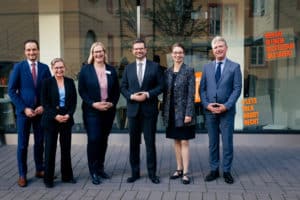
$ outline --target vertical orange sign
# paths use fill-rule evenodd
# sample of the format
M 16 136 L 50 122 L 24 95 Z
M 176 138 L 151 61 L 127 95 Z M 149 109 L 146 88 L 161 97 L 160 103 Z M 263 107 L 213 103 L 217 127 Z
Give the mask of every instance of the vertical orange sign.
M 200 103 L 201 101 L 199 92 L 199 88 L 202 75 L 202 72 L 195 72 L 195 103 Z

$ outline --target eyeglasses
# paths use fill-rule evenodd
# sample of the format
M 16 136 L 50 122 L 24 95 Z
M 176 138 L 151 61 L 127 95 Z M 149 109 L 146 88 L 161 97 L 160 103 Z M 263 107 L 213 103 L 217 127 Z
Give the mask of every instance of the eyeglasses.
M 180 51 L 182 52 L 171 52 L 176 55 L 177 54 L 182 55 L 180 54 L 184 54 L 184 52 Z
M 133 48 L 134 51 L 136 51 L 140 50 L 141 51 L 145 49 L 146 48 Z
M 64 66 L 58 66 L 60 67 L 55 67 L 52 69 L 57 70 L 61 70 L 65 68 Z
M 105 51 L 103 50 L 96 50 L 98 51 L 93 51 L 93 53 L 103 53 Z

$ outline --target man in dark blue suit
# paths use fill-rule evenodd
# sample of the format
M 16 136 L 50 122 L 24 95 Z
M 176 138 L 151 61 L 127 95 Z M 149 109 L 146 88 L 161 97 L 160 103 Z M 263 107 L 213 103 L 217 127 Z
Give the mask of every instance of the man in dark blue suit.
M 34 157 L 36 169 L 36 173 L 35 176 L 39 178 L 43 178 L 44 174 L 43 151 L 44 153 L 44 135 L 40 125 L 41 115 L 43 112 L 43 108 L 41 105 L 40 100 L 41 84 L 44 79 L 51 77 L 51 74 L 48 66 L 42 63 L 38 62 L 39 50 L 39 43 L 35 40 L 27 40 L 24 44 L 24 51 L 27 59 L 16 64 L 10 77 L 8 85 L 8 93 L 12 101 L 16 108 L 17 122 L 18 142 L 17 155 L 19 175 L 18 184 L 21 188 L 27 186 L 27 155 L 28 147 L 31 125 L 32 125 L 34 136 Z
M 127 115 L 129 124 L 130 144 L 130 163 L 132 172 L 132 176 L 127 179 L 127 182 L 131 183 L 140 178 L 140 150 L 141 134 L 143 131 L 146 148 L 147 163 L 148 175 L 152 182 L 156 184 L 160 183 L 159 177 L 156 176 L 156 151 L 155 142 L 156 126 L 158 111 L 158 95 L 162 92 L 163 86 L 163 76 L 162 71 L 157 63 L 147 60 L 146 57 L 147 51 L 145 42 L 139 39 L 133 42 L 132 52 L 136 59 L 136 61 L 126 66 L 123 75 L 121 86 L 121 92 L 127 101 Z
M 242 86 L 242 79 L 240 65 L 226 58 L 227 46 L 226 40 L 218 35 L 212 41 L 212 50 L 216 60 L 203 66 L 202 78 L 200 84 L 200 94 L 202 103 L 204 110 L 209 139 L 209 162 L 211 170 L 209 174 L 205 177 L 205 181 L 212 181 L 219 177 L 219 167 L 220 163 L 219 146 L 219 134 L 222 135 L 223 159 L 222 166 L 224 179 L 226 183 L 232 184 L 234 180 L 231 174 L 231 169 L 233 157 L 233 138 L 235 110 L 235 105 L 240 95 Z

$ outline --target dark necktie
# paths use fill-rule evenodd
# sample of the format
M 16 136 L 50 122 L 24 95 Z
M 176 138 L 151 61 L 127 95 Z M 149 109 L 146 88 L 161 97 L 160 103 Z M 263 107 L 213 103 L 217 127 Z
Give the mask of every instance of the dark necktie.
M 36 64 L 34 63 L 31 64 L 32 68 L 32 76 L 34 83 L 35 87 L 36 85 L 37 79 L 36 68 Z
M 215 76 L 216 84 L 218 82 L 221 76 L 221 68 L 222 62 L 218 62 L 217 65 L 216 74 L 215 72 Z

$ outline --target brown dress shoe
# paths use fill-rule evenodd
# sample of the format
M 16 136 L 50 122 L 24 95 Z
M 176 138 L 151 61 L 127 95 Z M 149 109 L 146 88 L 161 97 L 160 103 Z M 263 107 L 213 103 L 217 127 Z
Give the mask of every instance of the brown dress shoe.
M 18 180 L 18 185 L 21 187 L 26 187 L 27 186 L 27 182 L 26 178 L 25 178 L 21 176 L 20 176 Z
M 35 177 L 40 178 L 44 178 L 44 171 L 37 171 L 35 175 Z

